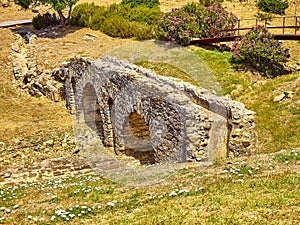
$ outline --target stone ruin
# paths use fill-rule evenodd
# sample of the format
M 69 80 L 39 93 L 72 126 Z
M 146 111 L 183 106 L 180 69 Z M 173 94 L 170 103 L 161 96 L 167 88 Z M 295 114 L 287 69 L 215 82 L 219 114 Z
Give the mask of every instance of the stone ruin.
M 112 154 L 120 156 L 129 156 L 139 160 L 141 164 L 147 164 L 208 161 L 229 156 L 247 155 L 256 151 L 257 145 L 257 137 L 255 127 L 255 113 L 245 108 L 243 104 L 230 99 L 214 95 L 205 89 L 194 86 L 175 78 L 161 76 L 143 68 L 109 57 L 104 57 L 94 61 L 84 58 L 76 57 L 60 68 L 65 78 L 65 93 L 67 108 L 76 118 L 77 123 L 82 123 L 95 133 L 101 142 Z

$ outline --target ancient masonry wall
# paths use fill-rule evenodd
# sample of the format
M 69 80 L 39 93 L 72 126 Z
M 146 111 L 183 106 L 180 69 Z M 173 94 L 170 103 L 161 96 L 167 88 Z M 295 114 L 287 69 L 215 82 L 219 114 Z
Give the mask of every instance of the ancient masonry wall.
M 114 154 L 122 155 L 123 154 L 132 156 L 144 163 L 185 162 L 194 161 L 211 160 L 221 157 L 250 154 L 256 151 L 257 138 L 255 128 L 255 112 L 246 109 L 242 103 L 216 96 L 205 90 L 174 78 L 159 76 L 145 69 L 109 57 L 105 57 L 94 61 L 88 59 L 76 58 L 69 63 L 64 65 L 61 70 L 65 77 L 66 104 L 72 114 L 76 115 L 77 121 L 84 123 L 97 133 L 104 146 L 111 147 Z
M 112 148 L 114 154 L 133 156 L 145 164 L 161 162 L 179 162 L 209 160 L 221 157 L 250 154 L 256 151 L 257 139 L 255 128 L 255 113 L 247 109 L 241 103 L 213 95 L 205 89 L 199 88 L 174 78 L 159 76 L 145 69 L 134 66 L 125 62 L 106 57 L 96 61 L 80 58 L 75 58 L 69 63 L 63 63 L 62 67 L 49 71 L 41 71 L 33 59 L 31 44 L 35 41 L 35 36 L 25 30 L 20 30 L 12 47 L 12 62 L 17 85 L 26 90 L 33 96 L 44 96 L 55 101 L 66 100 L 67 107 L 72 114 L 76 114 L 78 121 L 82 121 L 97 133 L 104 146 Z
M 65 78 L 61 72 L 60 68 L 57 68 L 51 71 L 50 70 L 44 71 L 40 69 L 34 59 L 34 52 L 36 51 L 33 44 L 36 38 L 36 36 L 30 32 L 24 29 L 16 30 L 15 42 L 12 45 L 12 62 L 15 81 L 16 86 L 27 91 L 27 92 L 33 96 L 39 97 L 44 96 L 54 101 L 60 101 L 65 99 L 64 94 L 64 80 Z

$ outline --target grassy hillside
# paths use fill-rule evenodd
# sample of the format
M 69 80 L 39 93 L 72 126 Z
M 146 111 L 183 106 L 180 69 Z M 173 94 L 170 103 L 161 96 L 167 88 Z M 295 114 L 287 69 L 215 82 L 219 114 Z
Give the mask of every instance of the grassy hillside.
M 298 71 L 272 79 L 266 79 L 259 75 L 248 72 L 236 70 L 230 63 L 230 54 L 225 52 L 209 51 L 200 49 L 195 52 L 202 60 L 206 62 L 209 67 L 213 69 L 218 80 L 225 94 L 229 94 L 234 99 L 243 102 L 249 108 L 257 113 L 257 128 L 259 140 L 259 152 L 274 152 L 283 149 L 289 149 L 295 147 L 299 147 L 300 143 L 300 71 Z M 280 102 L 275 102 L 274 98 L 280 94 L 289 92 L 293 94 L 285 98 Z
M 186 168 L 179 171 L 163 182 L 158 184 L 151 184 L 145 187 L 128 187 L 118 184 L 96 175 L 83 176 L 64 179 L 58 179 L 46 182 L 39 182 L 0 188 L 0 224 L 66 224 L 70 223 L 75 224 L 155 224 L 244 224 L 298 224 L 300 209 L 300 178 L 297 169 L 300 160 L 299 156 L 300 152 L 284 152 L 273 156 L 266 155 L 258 158 L 253 157 L 231 161 L 226 161 L 202 171 L 197 167 Z

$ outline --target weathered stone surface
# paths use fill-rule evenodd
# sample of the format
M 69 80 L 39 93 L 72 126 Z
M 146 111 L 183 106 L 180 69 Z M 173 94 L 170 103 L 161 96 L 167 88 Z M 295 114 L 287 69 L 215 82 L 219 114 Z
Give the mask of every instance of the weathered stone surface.
M 32 44 L 35 40 L 36 36 L 29 31 L 25 29 L 18 29 L 16 36 L 16 41 L 12 45 L 12 62 L 14 75 L 16 80 L 16 84 L 23 89 L 27 90 L 29 94 L 39 97 L 44 96 L 54 101 L 59 101 L 64 100 L 64 89 L 63 85 L 64 81 L 64 76 L 60 68 L 57 68 L 52 71 L 41 71 L 38 66 L 35 62 L 33 55 L 34 48 Z
M 193 86 L 188 83 L 179 81 L 172 78 L 157 75 L 143 68 L 112 58 L 106 57 L 94 61 L 81 58 L 75 58 L 61 69 L 65 77 L 66 98 L 67 106 L 71 113 L 76 115 L 78 121 L 82 121 L 92 130 L 96 132 L 105 146 L 113 147 L 115 153 L 133 156 L 142 163 L 185 162 L 189 161 L 212 160 L 218 157 L 225 157 L 229 155 L 237 156 L 243 154 L 249 154 L 256 151 L 255 113 L 246 109 L 243 104 L 216 96 L 204 89 Z
M 285 98 L 285 94 L 283 93 L 280 94 L 274 97 L 273 101 L 275 102 L 279 102 L 283 100 Z

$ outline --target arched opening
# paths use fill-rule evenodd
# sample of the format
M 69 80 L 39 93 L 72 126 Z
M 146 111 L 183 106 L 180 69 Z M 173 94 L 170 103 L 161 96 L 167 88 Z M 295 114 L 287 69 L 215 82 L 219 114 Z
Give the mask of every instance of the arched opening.
M 82 107 L 84 115 L 84 120 L 87 125 L 93 130 L 95 131 L 103 143 L 104 142 L 104 138 L 103 117 L 103 111 L 102 111 L 97 98 L 96 92 L 92 84 L 88 83 L 85 87 L 83 93 Z
M 138 113 L 134 112 L 129 115 L 128 121 L 128 125 L 127 129 L 124 129 L 125 145 L 125 154 L 133 157 L 137 159 L 141 162 L 141 164 L 155 164 L 154 150 L 151 143 L 149 127 L 145 120 L 138 114 Z
M 129 126 L 133 135 L 134 136 L 139 138 L 146 139 L 150 137 L 149 127 L 146 123 L 144 119 L 138 114 L 135 112 L 134 112 L 129 115 L 128 123 L 129 121 Z

